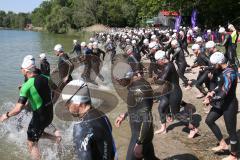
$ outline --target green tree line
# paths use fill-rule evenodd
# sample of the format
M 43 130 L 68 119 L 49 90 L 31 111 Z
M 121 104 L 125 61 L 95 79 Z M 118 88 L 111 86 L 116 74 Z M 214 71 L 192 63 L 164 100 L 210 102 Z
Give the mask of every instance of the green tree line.
M 0 11 L 0 27 L 9 28 L 16 28 L 21 29 L 25 28 L 28 23 L 31 23 L 31 19 L 30 14 L 24 13 L 18 13 L 18 14 L 11 12 L 7 12 L 7 13 L 3 11 Z
M 46 0 L 30 14 L 22 14 L 24 13 L 15 14 L 11 12 L 6 13 L 4 12 L 0 12 L 0 26 L 5 27 L 22 28 L 31 20 L 32 24 L 37 27 L 42 27 L 49 32 L 58 33 L 65 33 L 71 30 L 80 30 L 85 27 L 98 23 L 114 27 L 136 27 L 144 25 L 146 20 L 155 16 L 157 16 L 160 10 L 179 11 L 183 17 L 185 25 L 190 25 L 190 17 L 193 9 L 197 9 L 199 13 L 198 16 L 198 23 L 203 26 L 211 27 L 215 27 L 220 24 L 225 25 L 229 22 L 239 25 L 240 19 L 240 11 L 238 8 L 240 7 L 240 3 L 235 0 L 163 0 Z

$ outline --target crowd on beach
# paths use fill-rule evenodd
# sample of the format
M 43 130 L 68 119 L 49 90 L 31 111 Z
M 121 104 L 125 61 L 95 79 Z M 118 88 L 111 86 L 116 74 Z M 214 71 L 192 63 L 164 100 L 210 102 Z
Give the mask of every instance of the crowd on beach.
M 20 93 L 18 101 L 13 109 L 0 117 L 1 122 L 20 113 L 28 105 L 33 114 L 27 133 L 29 151 L 33 159 L 42 159 L 38 146 L 39 138 L 47 138 L 60 143 L 62 138 L 60 132 L 52 123 L 54 115 L 53 107 L 60 96 L 63 100 L 63 105 L 73 117 L 78 119 L 73 129 L 73 140 L 77 158 L 83 160 L 98 159 L 117 159 L 117 151 L 112 133 L 112 126 L 107 116 L 92 105 L 88 84 L 99 85 L 95 80 L 90 78 L 93 71 L 101 81 L 105 80 L 100 67 L 108 54 L 113 69 L 113 83 L 127 89 L 126 113 L 122 113 L 117 117 L 114 125 L 119 128 L 124 120 L 128 118 L 131 131 L 131 137 L 126 156 L 127 160 L 143 159 L 148 160 L 159 159 L 155 156 L 154 147 L 152 141 L 155 134 L 167 134 L 167 126 L 175 121 L 183 121 L 189 130 L 188 139 L 192 139 L 198 134 L 199 130 L 193 119 L 183 120 L 180 110 L 186 106 L 187 102 L 183 100 L 183 92 L 196 87 L 199 93 L 196 98 L 202 100 L 207 116 L 205 122 L 219 143 L 217 147 L 212 148 L 212 152 L 230 151 L 230 155 L 222 160 L 237 160 L 239 150 L 238 146 L 237 125 L 238 103 L 236 92 L 238 79 L 239 63 L 237 56 L 237 48 L 239 35 L 234 25 L 230 24 L 225 28 L 220 25 L 217 31 L 207 29 L 203 31 L 198 27 L 191 28 L 182 26 L 178 29 L 144 28 L 114 28 L 106 32 L 95 33 L 88 42 L 73 40 L 73 49 L 71 53 L 85 66 L 80 79 L 74 79 L 71 75 L 74 69 L 74 64 L 64 50 L 63 44 L 54 45 L 54 54 L 59 57 L 58 65 L 59 83 L 54 83 L 51 79 L 50 65 L 45 54 L 40 54 L 40 66 L 36 67 L 36 58 L 30 55 L 24 57 L 21 67 L 21 71 L 25 78 L 25 82 L 20 87 Z M 230 139 L 230 150 L 219 127 L 215 122 L 222 116 Z M 154 131 L 152 108 L 154 103 L 157 103 L 161 127 Z M 171 83 L 170 92 L 164 94 L 156 93 L 151 85 L 166 86 Z M 75 94 L 61 94 L 62 89 L 70 85 L 76 86 Z M 194 81 L 185 75 L 190 74 L 193 69 L 197 70 L 198 74 Z M 49 126 L 55 129 L 49 134 L 44 130 Z M 185 57 L 192 59 L 193 63 L 189 64 Z M 224 52 L 219 51 L 218 46 L 224 47 Z

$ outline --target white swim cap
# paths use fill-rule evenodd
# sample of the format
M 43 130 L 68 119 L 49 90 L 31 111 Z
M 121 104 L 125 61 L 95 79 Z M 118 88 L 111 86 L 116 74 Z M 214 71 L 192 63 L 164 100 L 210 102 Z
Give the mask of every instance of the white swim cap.
M 155 56 L 155 59 L 156 61 L 161 60 L 165 58 L 166 58 L 166 53 L 164 51 L 160 50 L 156 52 L 154 58 Z
M 225 28 L 224 27 L 220 27 L 219 32 L 220 33 L 224 33 L 225 32 Z
M 86 46 L 86 42 L 82 42 L 81 45 L 81 47 L 85 47 Z
M 44 53 L 43 53 L 39 55 L 40 59 L 42 60 L 46 58 L 46 54 Z
M 208 41 L 205 46 L 207 49 L 215 47 L 215 42 L 211 41 Z
M 21 67 L 23 69 L 30 69 L 37 66 L 35 66 L 35 61 L 31 59 L 29 59 L 25 57 L 23 60 Z
M 197 43 L 202 42 L 203 42 L 203 38 L 201 37 L 197 37 L 196 40 Z
M 54 51 L 60 52 L 64 51 L 63 48 L 64 47 L 60 44 L 57 44 L 56 46 L 55 44 Z
M 70 102 L 74 104 L 79 104 L 86 103 L 90 101 L 91 101 L 91 99 L 88 87 L 86 83 L 82 80 L 72 80 L 72 81 L 68 83 L 66 87 L 73 86 L 77 89 L 81 87 L 83 87 L 76 93 L 77 94 L 73 96 L 72 94 L 62 94 L 62 98 L 64 101 L 68 101 L 72 96 L 72 98 Z
M 200 48 L 201 47 L 197 44 L 195 44 L 192 46 L 192 50 L 199 50 Z
M 225 57 L 223 53 L 219 52 L 215 52 L 215 53 L 211 55 L 210 60 L 211 63 L 214 64 L 223 64 L 225 61 Z

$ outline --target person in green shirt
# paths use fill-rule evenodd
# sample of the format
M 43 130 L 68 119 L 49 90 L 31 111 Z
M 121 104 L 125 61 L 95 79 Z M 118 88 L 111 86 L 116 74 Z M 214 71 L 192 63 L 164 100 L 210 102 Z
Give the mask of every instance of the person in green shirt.
M 35 61 L 30 59 L 24 59 L 21 67 L 21 71 L 27 81 L 23 84 L 20 91 L 20 95 L 17 103 L 13 109 L 5 114 L 0 116 L 0 122 L 4 121 L 11 117 L 18 115 L 22 111 L 28 100 L 30 102 L 32 111 L 33 111 L 33 115 L 27 130 L 28 144 L 29 151 L 33 160 L 40 160 L 41 158 L 40 152 L 38 146 L 38 142 L 40 138 L 47 138 L 55 141 L 59 143 L 62 137 L 49 134 L 44 131 L 52 122 L 53 118 L 53 106 L 52 101 L 51 90 L 49 86 L 49 77 L 37 73 L 37 69 L 35 65 Z

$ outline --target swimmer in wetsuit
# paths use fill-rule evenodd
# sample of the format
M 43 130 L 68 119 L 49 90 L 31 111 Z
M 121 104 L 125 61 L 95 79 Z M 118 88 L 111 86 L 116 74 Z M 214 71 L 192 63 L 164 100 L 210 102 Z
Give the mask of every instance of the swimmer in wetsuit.
M 40 138 L 47 138 L 55 141 L 60 143 L 61 138 L 50 134 L 43 131 L 52 123 L 53 117 L 53 106 L 52 102 L 51 91 L 48 84 L 50 79 L 44 75 L 39 75 L 35 73 L 36 71 L 35 61 L 28 59 L 24 59 L 22 65 L 21 70 L 23 74 L 28 80 L 22 85 L 20 92 L 20 96 L 18 102 L 15 106 L 15 108 L 0 117 L 1 122 L 7 119 L 20 113 L 23 109 L 28 99 L 30 101 L 32 112 L 33 110 L 33 115 L 27 131 L 28 143 L 29 151 L 31 155 L 34 160 L 40 160 L 41 158 L 38 146 L 38 142 Z
M 160 50 L 155 54 L 155 58 L 156 60 L 158 65 L 162 67 L 161 72 L 159 72 L 158 76 L 156 79 L 156 84 L 162 85 L 163 84 L 167 82 L 171 84 L 173 90 L 172 90 L 168 93 L 165 95 L 159 97 L 160 102 L 158 108 L 160 116 L 160 120 L 162 124 L 161 129 L 157 130 L 154 134 L 159 134 L 166 133 L 167 124 L 166 123 L 166 117 L 170 110 L 175 118 L 178 119 L 177 115 L 180 111 L 180 106 L 182 103 L 182 91 L 179 84 L 179 77 L 177 72 L 173 63 L 168 60 L 165 52 Z M 190 121 L 187 125 L 190 130 L 190 134 L 189 132 L 188 138 L 192 138 L 197 134 L 198 130 Z
M 39 55 L 40 59 L 40 67 L 41 73 L 45 75 L 50 76 L 50 65 L 48 61 L 47 60 L 45 53 L 43 53 Z
M 130 124 L 131 132 L 131 139 L 128 148 L 126 160 L 138 160 L 142 159 L 147 160 L 153 160 L 157 159 L 155 156 L 154 147 L 152 143 L 153 137 L 153 119 L 152 115 L 153 95 L 153 91 L 149 83 L 138 74 L 133 73 L 131 68 L 129 65 L 128 67 L 120 69 L 123 74 L 117 77 L 115 77 L 121 86 L 128 86 L 128 95 L 127 100 L 128 108 L 128 112 L 120 115 L 115 122 L 116 127 L 119 127 L 123 120 L 128 116 Z
M 194 68 L 198 67 L 199 68 L 199 72 L 197 78 L 197 82 L 195 84 L 196 88 L 200 91 L 200 94 L 196 96 L 196 98 L 200 98 L 204 97 L 207 93 L 202 85 L 203 85 L 204 82 L 208 89 L 209 88 L 210 82 L 208 75 L 209 71 L 206 71 L 202 69 L 208 66 L 211 66 L 210 60 L 208 56 L 203 52 L 201 52 L 201 50 L 200 45 L 196 44 L 195 43 L 192 47 L 192 49 L 196 58 L 193 65 L 192 64 L 191 69 Z
M 218 77 L 219 81 L 218 86 L 212 91 L 208 93 L 203 103 L 207 105 L 211 104 L 212 107 L 206 119 L 206 123 L 219 141 L 219 146 L 212 148 L 212 150 L 216 152 L 224 150 L 228 150 L 228 146 L 225 141 L 222 134 L 220 129 L 215 122 L 217 120 L 223 115 L 226 127 L 226 128 L 229 135 L 231 150 L 230 149 L 231 154 L 227 157 L 222 160 L 237 160 L 238 144 L 238 139 L 236 129 L 237 121 L 238 105 L 238 101 L 236 97 L 236 89 L 238 80 L 236 71 L 227 65 L 226 60 L 223 54 L 219 52 L 215 52 L 210 58 L 211 63 L 215 66 L 216 69 L 220 69 L 222 71 L 220 76 Z
M 111 124 L 107 116 L 103 113 L 94 108 L 91 104 L 91 99 L 88 87 L 84 81 L 80 80 L 74 80 L 69 83 L 69 85 L 80 86 L 75 95 L 62 94 L 63 101 L 67 101 L 65 105 L 74 118 L 75 117 L 77 122 L 74 124 L 73 131 L 73 139 L 75 151 L 77 156 L 79 160 L 112 160 L 117 159 L 116 154 L 116 149 L 114 141 L 112 134 L 112 129 Z
M 58 87 L 60 88 L 63 88 L 66 84 L 72 80 L 71 72 L 72 74 L 74 67 L 74 66 L 70 61 L 68 55 L 64 53 L 64 50 L 61 44 L 56 44 L 58 45 L 55 45 L 54 49 L 56 56 L 60 57 L 59 58 L 58 65 L 59 72 L 59 76 L 62 82 L 61 81 L 59 85 L 58 83 Z
M 190 81 L 184 76 L 187 65 L 188 66 L 185 58 L 183 49 L 180 46 L 177 40 L 172 40 L 171 45 L 174 50 L 173 56 L 172 57 L 172 61 L 171 59 L 172 63 L 174 60 L 178 68 L 178 70 L 177 71 L 179 76 L 183 82 L 185 87 L 187 88 L 185 89 L 189 89 L 191 88 L 190 83 Z
M 105 56 L 105 52 L 98 47 L 98 43 L 96 42 L 94 42 L 93 45 L 93 50 L 91 62 L 92 64 L 92 68 L 95 72 L 96 76 L 98 76 L 103 82 L 104 80 L 104 78 L 100 72 L 100 68 L 101 62 L 104 61 Z M 101 57 L 102 54 L 102 61 L 101 61 L 100 57 Z

